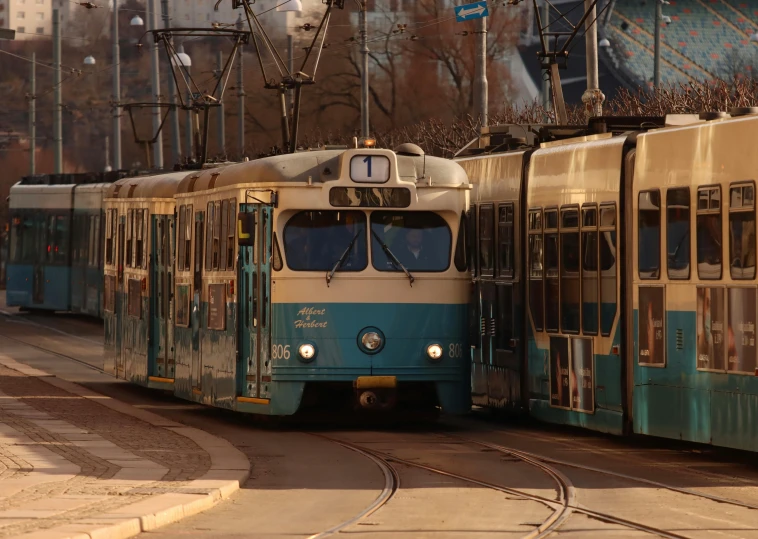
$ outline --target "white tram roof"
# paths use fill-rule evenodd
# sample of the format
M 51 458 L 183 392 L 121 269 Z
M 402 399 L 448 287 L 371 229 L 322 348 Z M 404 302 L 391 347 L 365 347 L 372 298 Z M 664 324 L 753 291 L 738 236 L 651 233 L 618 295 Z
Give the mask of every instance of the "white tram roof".
M 73 191 L 76 186 L 75 184 L 51 185 L 25 185 L 20 182 L 11 187 L 9 205 L 10 209 L 71 209 L 73 204 Z
M 85 209 L 101 209 L 103 206 L 103 200 L 106 194 L 111 187 L 112 183 L 100 183 L 96 184 L 81 184 L 76 187 L 74 191 L 74 210 Z
M 193 173 L 185 170 L 177 172 L 171 172 L 163 174 L 125 178 L 119 180 L 113 183 L 107 193 L 105 198 L 120 198 L 124 199 L 131 198 L 172 199 L 182 179 Z
M 307 183 L 309 179 L 314 183 L 322 183 L 338 180 L 344 165 L 343 161 L 349 156 L 362 153 L 369 154 L 375 152 L 386 155 L 389 150 L 362 149 L 354 150 L 321 150 L 279 155 L 195 172 L 186 176 L 179 185 L 178 193 L 189 193 L 243 184 Z M 395 154 L 397 163 L 398 179 L 415 182 L 424 177 L 432 177 L 435 186 L 453 186 L 468 185 L 468 177 L 462 167 L 451 160 L 432 156 Z

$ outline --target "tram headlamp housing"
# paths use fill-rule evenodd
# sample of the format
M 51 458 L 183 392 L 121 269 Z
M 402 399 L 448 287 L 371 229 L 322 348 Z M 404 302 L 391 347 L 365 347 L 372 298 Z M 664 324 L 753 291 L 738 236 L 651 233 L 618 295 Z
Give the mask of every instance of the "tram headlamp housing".
M 316 349 L 314 345 L 309 343 L 301 344 L 298 350 L 298 354 L 300 359 L 306 362 L 311 361 L 315 357 L 316 353 Z
M 432 361 L 439 361 L 442 357 L 443 353 L 443 349 L 441 345 L 437 344 L 432 344 L 427 347 L 426 351 L 429 359 Z
M 382 345 L 382 337 L 378 333 L 373 331 L 369 331 L 364 334 L 361 338 L 361 343 L 366 350 L 370 352 L 374 352 L 378 350 Z

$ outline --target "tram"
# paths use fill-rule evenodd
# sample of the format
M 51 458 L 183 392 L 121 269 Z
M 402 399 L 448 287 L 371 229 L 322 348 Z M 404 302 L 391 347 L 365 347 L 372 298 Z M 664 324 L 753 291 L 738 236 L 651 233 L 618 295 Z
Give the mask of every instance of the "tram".
M 123 176 L 124 172 L 97 174 L 74 174 L 40 175 L 26 177 L 11 188 L 9 200 L 10 220 L 10 241 L 6 283 L 7 304 L 27 310 L 66 311 L 102 317 L 103 262 L 101 257 L 103 197 L 111 182 Z
M 107 368 L 117 376 L 147 386 L 168 389 L 181 398 L 213 406 L 257 414 L 284 416 L 306 409 L 357 407 L 376 411 L 442 409 L 450 413 L 465 413 L 470 407 L 466 325 L 470 286 L 466 255 L 465 217 L 470 187 L 462 167 L 451 161 L 427 156 L 415 145 L 403 145 L 395 151 L 370 148 L 310 151 L 194 171 L 118 180 L 105 198 L 105 273 L 104 298 Z
M 730 114 L 658 118 L 607 118 L 583 128 L 532 126 L 490 128 L 455 159 L 465 169 L 474 188 L 470 217 L 476 293 L 472 303 L 472 385 L 474 402 L 486 407 L 523 411 L 538 419 L 611 433 L 651 435 L 755 451 L 758 444 L 758 372 L 755 343 L 756 309 L 755 171 L 758 159 L 751 147 L 758 133 L 758 111 L 737 109 Z

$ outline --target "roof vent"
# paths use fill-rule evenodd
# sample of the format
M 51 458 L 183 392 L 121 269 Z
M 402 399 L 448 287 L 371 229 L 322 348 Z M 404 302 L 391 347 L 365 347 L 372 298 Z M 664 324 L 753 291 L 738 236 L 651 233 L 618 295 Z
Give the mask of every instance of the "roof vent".
M 415 144 L 409 143 L 404 143 L 395 148 L 394 151 L 397 155 L 408 156 L 423 156 L 424 152 L 422 148 Z
M 719 119 L 726 118 L 727 116 L 726 112 L 720 111 L 712 111 L 708 112 L 703 112 L 699 114 L 699 120 L 709 121 Z
M 735 107 L 730 110 L 730 115 L 733 117 L 743 116 L 747 115 L 758 114 L 758 107 Z

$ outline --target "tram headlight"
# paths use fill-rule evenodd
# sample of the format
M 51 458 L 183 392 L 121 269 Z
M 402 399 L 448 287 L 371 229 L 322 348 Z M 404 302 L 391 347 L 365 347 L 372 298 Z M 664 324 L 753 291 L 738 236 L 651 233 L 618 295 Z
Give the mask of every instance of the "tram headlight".
M 427 354 L 430 360 L 437 361 L 441 359 L 443 354 L 443 349 L 441 345 L 437 344 L 432 344 L 427 347 Z
M 298 354 L 300 359 L 306 362 L 310 361 L 314 358 L 316 354 L 316 350 L 314 345 L 308 343 L 300 345 L 298 349 Z
M 382 343 L 382 337 L 377 332 L 369 331 L 364 334 L 361 338 L 361 342 L 365 349 L 369 351 L 376 351 L 381 347 Z

